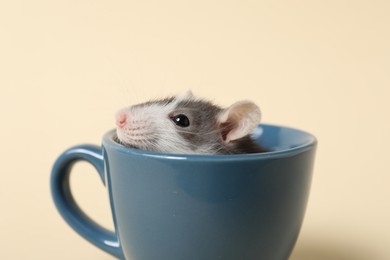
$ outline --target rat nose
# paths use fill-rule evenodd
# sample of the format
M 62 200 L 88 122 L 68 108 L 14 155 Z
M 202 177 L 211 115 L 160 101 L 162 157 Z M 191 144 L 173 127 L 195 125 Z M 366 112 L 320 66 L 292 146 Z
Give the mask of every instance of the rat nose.
M 127 115 L 123 112 L 119 112 L 116 117 L 116 125 L 121 128 L 122 128 L 126 125 L 127 121 Z

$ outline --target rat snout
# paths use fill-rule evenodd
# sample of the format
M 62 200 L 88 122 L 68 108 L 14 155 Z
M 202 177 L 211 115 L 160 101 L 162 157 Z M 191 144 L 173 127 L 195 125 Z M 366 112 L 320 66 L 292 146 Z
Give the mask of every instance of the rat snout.
M 116 115 L 116 125 L 121 128 L 123 128 L 127 123 L 128 118 L 127 114 L 123 111 L 119 111 Z

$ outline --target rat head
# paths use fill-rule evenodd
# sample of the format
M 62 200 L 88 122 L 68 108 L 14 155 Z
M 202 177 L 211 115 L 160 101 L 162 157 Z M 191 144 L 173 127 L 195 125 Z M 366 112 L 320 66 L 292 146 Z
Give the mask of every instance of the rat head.
M 260 121 L 260 110 L 255 104 L 249 101 L 240 101 L 235 103 L 226 109 L 223 109 L 207 101 L 194 97 L 190 91 L 183 95 L 144 103 L 124 108 L 118 111 L 116 115 L 117 135 L 119 142 L 125 145 L 145 150 L 170 153 L 193 154 L 208 154 L 231 153 L 230 150 L 234 150 L 238 143 L 248 135 L 257 125 Z

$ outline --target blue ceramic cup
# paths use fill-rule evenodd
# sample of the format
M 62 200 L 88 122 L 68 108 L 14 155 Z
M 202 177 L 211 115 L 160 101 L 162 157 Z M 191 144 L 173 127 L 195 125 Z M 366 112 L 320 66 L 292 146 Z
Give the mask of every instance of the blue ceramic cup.
M 312 135 L 296 129 L 271 125 L 260 125 L 254 133 L 255 137 L 270 152 L 259 154 L 225 155 L 184 155 L 164 154 L 123 147 L 114 141 L 114 130 L 104 134 L 102 147 L 87 145 L 73 147 L 63 153 L 54 164 L 51 176 L 51 191 L 56 206 L 62 216 L 73 229 L 96 246 L 121 259 L 146 260 L 215 260 L 219 259 L 240 260 L 284 260 L 288 258 L 296 241 L 303 220 L 309 193 L 317 139 Z M 94 166 L 108 191 L 115 228 L 115 232 L 106 230 L 96 223 L 81 210 L 73 198 L 69 184 L 69 178 L 73 164 L 81 160 L 88 161 Z

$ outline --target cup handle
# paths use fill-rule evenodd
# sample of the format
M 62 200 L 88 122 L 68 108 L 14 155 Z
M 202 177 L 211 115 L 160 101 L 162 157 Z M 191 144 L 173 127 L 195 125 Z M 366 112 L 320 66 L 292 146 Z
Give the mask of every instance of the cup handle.
M 69 225 L 84 238 L 96 246 L 112 255 L 124 260 L 123 254 L 117 234 L 102 227 L 85 214 L 76 202 L 72 195 L 70 187 L 70 175 L 72 167 L 78 161 L 83 160 L 92 164 L 97 170 L 104 185 L 105 185 L 104 166 L 104 161 L 101 148 L 93 145 L 81 145 L 70 148 L 61 154 L 56 161 L 52 169 L 51 176 L 51 191 L 54 202 L 60 214 Z

